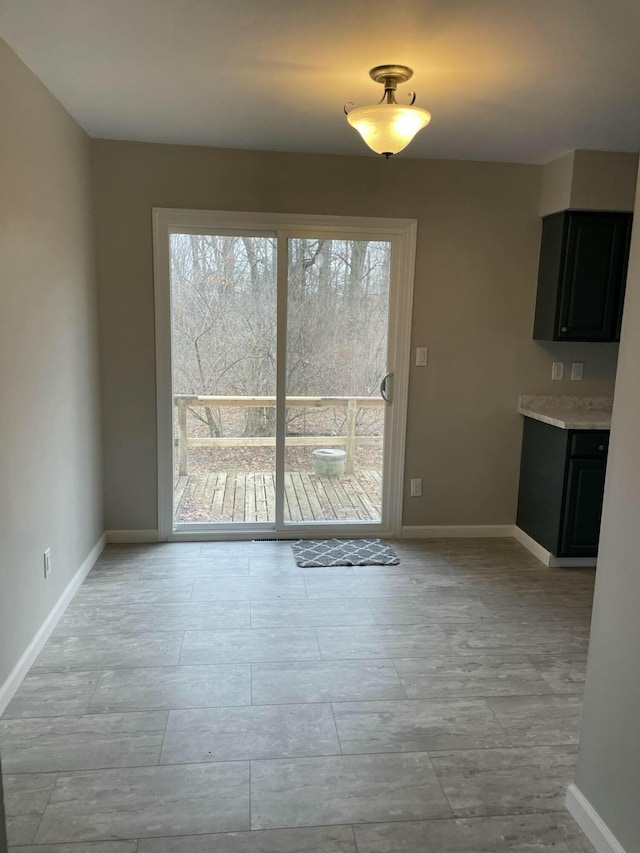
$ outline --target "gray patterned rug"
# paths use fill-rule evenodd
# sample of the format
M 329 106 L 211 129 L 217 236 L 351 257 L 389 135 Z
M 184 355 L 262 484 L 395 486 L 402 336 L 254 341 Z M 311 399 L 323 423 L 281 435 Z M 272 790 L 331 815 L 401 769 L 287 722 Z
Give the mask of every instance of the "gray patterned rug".
M 379 539 L 352 539 L 346 540 L 330 539 L 328 540 L 299 540 L 292 545 L 297 566 L 302 567 L 361 566 L 372 565 L 397 565 L 400 561 L 391 547 Z

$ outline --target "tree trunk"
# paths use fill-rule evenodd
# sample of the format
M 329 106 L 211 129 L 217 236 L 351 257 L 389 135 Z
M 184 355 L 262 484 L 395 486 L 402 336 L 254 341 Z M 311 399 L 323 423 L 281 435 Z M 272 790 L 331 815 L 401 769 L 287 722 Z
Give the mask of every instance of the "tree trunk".
M 275 409 L 271 407 L 251 407 L 246 409 L 246 421 L 244 434 L 246 437 L 267 436 L 273 436 L 275 433 Z
M 368 246 L 368 241 L 352 241 L 351 246 L 352 250 L 349 277 L 347 297 L 348 302 L 353 305 L 359 301 L 361 295 L 365 264 Z
M 204 407 L 205 414 L 211 437 L 221 437 L 221 430 L 220 426 L 219 417 L 217 419 L 213 410 L 209 407 Z

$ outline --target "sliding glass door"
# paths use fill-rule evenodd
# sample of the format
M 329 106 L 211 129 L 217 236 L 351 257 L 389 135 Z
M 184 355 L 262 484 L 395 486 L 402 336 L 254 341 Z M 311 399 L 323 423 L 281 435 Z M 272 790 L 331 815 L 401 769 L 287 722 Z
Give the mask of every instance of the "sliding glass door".
M 336 238 L 325 237 L 288 238 L 287 245 L 286 421 L 284 471 L 284 522 L 289 523 L 326 522 L 379 524 L 382 519 L 385 429 L 388 424 L 380 386 L 388 370 L 388 338 L 391 249 L 390 242 Z
M 378 221 L 329 221 L 306 217 L 272 217 L 187 211 L 154 211 L 158 381 L 159 527 L 164 537 L 271 534 L 292 535 L 391 532 L 399 526 L 407 367 L 399 325 L 410 315 L 410 223 L 381 226 Z
M 171 233 L 170 238 L 171 341 L 174 455 L 173 526 L 188 524 L 221 525 L 275 523 L 275 428 L 277 307 L 276 238 L 251 234 L 197 233 Z

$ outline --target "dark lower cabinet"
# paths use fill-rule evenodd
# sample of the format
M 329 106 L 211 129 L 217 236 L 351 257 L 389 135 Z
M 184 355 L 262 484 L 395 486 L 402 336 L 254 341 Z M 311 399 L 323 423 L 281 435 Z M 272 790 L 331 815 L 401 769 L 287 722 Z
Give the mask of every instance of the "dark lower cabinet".
M 567 474 L 567 486 L 560 549 L 560 554 L 568 556 L 593 556 L 597 553 L 604 488 L 605 472 L 605 459 L 570 459 Z
M 598 546 L 609 435 L 609 431 L 566 430 L 525 417 L 524 424 L 517 520 L 517 526 L 557 557 L 596 557 Z

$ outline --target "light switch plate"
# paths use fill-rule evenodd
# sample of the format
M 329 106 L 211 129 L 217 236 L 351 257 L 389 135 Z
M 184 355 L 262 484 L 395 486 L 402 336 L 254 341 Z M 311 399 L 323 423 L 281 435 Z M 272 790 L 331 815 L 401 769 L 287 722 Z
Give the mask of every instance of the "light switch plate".
M 427 347 L 416 347 L 416 366 L 427 366 L 428 356 L 428 352 Z
M 552 367 L 551 380 L 558 381 L 563 380 L 564 374 L 564 362 L 553 362 Z
M 571 380 L 575 381 L 579 381 L 583 379 L 583 372 L 584 364 L 580 362 L 573 362 L 571 372 Z

